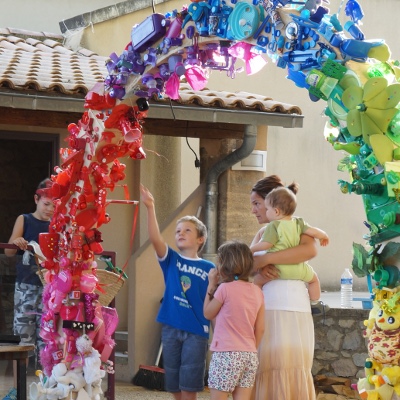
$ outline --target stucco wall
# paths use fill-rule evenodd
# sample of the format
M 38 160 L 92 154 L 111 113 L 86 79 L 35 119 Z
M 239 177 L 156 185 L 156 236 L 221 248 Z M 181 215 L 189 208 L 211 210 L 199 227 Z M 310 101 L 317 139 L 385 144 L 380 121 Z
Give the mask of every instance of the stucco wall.
M 43 31 L 56 33 L 60 33 L 59 22 L 83 13 L 92 11 L 104 7 L 112 5 L 118 2 L 110 0 L 68 0 L 65 4 L 65 8 L 59 1 L 40 0 L 36 0 L 27 7 L 27 0 L 15 0 L 11 1 L 6 1 L 2 2 L 2 12 L 0 15 L 0 27 L 6 27 L 19 28 L 36 31 Z

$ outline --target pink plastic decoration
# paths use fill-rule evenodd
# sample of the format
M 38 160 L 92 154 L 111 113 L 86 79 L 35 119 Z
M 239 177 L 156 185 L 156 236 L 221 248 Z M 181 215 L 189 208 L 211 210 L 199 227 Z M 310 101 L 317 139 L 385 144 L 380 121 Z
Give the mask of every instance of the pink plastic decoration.
M 55 287 L 60 291 L 64 293 L 68 293 L 71 290 L 72 286 L 72 276 L 70 271 L 68 270 L 63 270 L 61 271 L 60 271 L 56 278 L 55 283 Z
M 80 284 L 80 290 L 84 293 L 92 293 L 96 287 L 98 281 L 97 277 L 93 274 L 89 273 L 83 273 L 81 277 Z
M 115 341 L 111 337 L 117 328 L 119 321 L 117 312 L 114 308 L 106 307 L 102 307 L 102 311 L 104 322 L 104 337 L 103 342 L 104 346 L 101 352 L 101 361 L 106 362 L 109 358 L 112 350 L 115 345 Z
M 172 73 L 169 78 L 165 85 L 165 92 L 171 99 L 175 100 L 179 99 L 179 78 L 177 74 L 176 73 Z
M 75 320 L 76 317 L 78 313 L 78 307 L 75 305 L 62 305 L 60 311 L 60 315 L 63 320 Z
M 254 53 L 251 50 L 253 46 L 250 43 L 240 42 L 233 45 L 228 49 L 229 54 L 234 57 L 240 58 L 245 62 L 246 68 L 246 74 L 250 75 L 254 74 L 260 71 L 267 63 L 260 54 Z
M 56 289 L 57 290 L 53 291 L 51 297 L 49 301 L 49 307 L 52 311 L 57 312 L 59 312 L 61 308 L 62 304 L 62 302 L 64 299 L 66 295 L 65 293 L 61 291 Z
M 186 71 L 185 76 L 187 81 L 192 88 L 192 89 L 197 91 L 200 90 L 204 89 L 207 83 L 207 78 L 205 73 L 202 69 L 197 66 L 193 66 L 191 67 L 186 69 Z
M 93 322 L 95 314 L 95 309 L 96 303 L 99 297 L 100 296 L 96 293 L 86 293 L 83 295 L 84 301 L 84 305 L 86 321 L 90 323 Z

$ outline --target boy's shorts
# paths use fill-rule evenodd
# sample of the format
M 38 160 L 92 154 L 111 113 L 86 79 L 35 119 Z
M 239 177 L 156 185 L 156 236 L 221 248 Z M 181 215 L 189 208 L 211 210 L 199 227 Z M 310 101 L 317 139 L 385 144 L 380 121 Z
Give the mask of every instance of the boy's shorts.
M 163 367 L 165 370 L 165 390 L 172 393 L 181 392 L 179 391 L 198 392 L 203 391 L 204 387 L 204 382 L 206 359 L 208 348 L 208 339 L 204 337 L 174 328 L 168 325 L 163 325 L 162 329 L 163 359 Z
M 43 288 L 35 285 L 15 282 L 14 303 L 14 313 L 13 328 L 14 334 L 20 335 L 21 339 L 20 344 L 31 344 L 36 345 L 40 348 L 35 351 L 37 351 L 45 346 L 40 336 L 40 331 L 42 308 L 43 308 L 42 299 Z M 31 351 L 29 355 L 33 354 Z
M 208 388 L 224 392 L 232 393 L 236 387 L 249 388 L 253 387 L 255 381 L 256 373 L 258 366 L 258 357 L 256 352 L 230 351 L 224 352 L 213 352 L 209 368 Z

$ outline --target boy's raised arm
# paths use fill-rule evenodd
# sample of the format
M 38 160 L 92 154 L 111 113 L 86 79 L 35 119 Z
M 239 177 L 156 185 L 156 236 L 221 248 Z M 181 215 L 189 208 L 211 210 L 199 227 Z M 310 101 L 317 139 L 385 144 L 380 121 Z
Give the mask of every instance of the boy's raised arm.
M 147 211 L 147 215 L 148 227 L 149 238 L 153 246 L 158 257 L 161 258 L 165 256 L 167 244 L 163 238 L 160 232 L 158 222 L 156 216 L 154 203 L 154 199 L 152 195 L 148 189 L 142 185 L 140 185 L 141 201 L 146 207 Z

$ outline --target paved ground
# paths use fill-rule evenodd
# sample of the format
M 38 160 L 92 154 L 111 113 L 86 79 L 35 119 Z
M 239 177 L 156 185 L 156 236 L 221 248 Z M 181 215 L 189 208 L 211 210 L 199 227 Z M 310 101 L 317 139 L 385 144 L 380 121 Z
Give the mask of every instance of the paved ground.
M 171 400 L 172 396 L 166 392 L 150 391 L 140 387 L 134 386 L 128 383 L 116 382 L 115 389 L 115 400 L 129 400 L 133 399 L 142 400 Z M 330 308 L 340 308 L 340 292 L 322 292 L 321 300 L 330 306 Z M 353 292 L 353 297 L 358 298 L 369 298 L 369 292 Z M 198 395 L 198 400 L 209 399 L 210 395 L 207 389 Z M 353 301 L 353 307 L 362 309 L 362 301 Z
M 135 386 L 131 383 L 119 382 L 115 382 L 115 400 L 172 400 L 173 398 L 169 393 L 160 391 L 148 390 L 142 387 Z M 13 384 L 13 378 L 10 376 L 0 376 L 0 399 L 2 399 L 7 393 L 9 389 Z M 27 377 L 28 395 L 29 400 L 29 384 L 32 382 L 39 382 L 38 378 L 32 374 L 30 372 Z M 210 395 L 207 389 L 198 395 L 198 400 L 202 400 L 209 399 Z M 102 389 L 106 391 L 106 386 Z
M 172 395 L 166 392 L 154 391 L 147 390 L 141 387 L 135 386 L 128 383 L 116 382 L 115 389 L 115 399 L 118 400 L 165 400 L 169 400 L 173 399 Z M 207 389 L 198 395 L 198 399 L 201 400 L 209 399 L 210 395 Z

